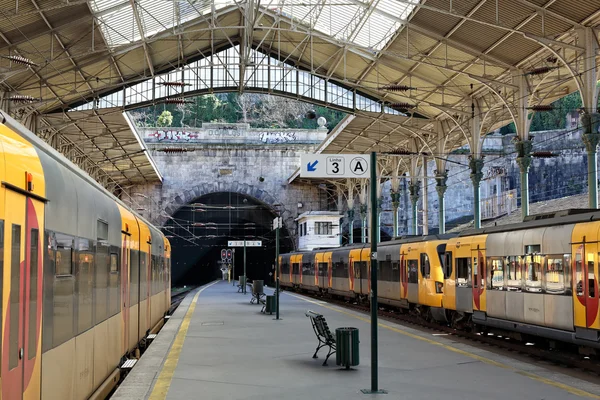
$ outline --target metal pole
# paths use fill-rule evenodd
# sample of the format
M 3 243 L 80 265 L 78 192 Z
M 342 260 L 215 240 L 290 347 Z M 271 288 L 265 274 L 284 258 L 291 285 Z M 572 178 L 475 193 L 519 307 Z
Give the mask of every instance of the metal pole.
M 279 221 L 278 221 L 276 229 L 276 320 L 279 320 L 279 286 L 280 282 L 279 269 L 280 268 L 279 263 Z
M 244 274 L 244 278 L 243 293 L 246 294 L 246 284 L 247 280 L 246 267 L 246 241 L 244 238 L 243 262 Z
M 232 248 L 232 257 L 233 273 L 232 280 L 233 282 L 232 284 L 234 287 L 235 283 L 235 248 Z
M 377 198 L 376 153 L 372 151 L 371 156 L 371 204 L 373 205 L 371 208 L 371 265 L 371 291 L 370 295 L 371 299 L 371 390 L 363 389 L 362 393 L 387 393 L 378 389 L 378 326 L 377 313 L 378 309 L 377 302 L 377 282 L 378 278 L 377 257 L 377 234 L 378 228 Z

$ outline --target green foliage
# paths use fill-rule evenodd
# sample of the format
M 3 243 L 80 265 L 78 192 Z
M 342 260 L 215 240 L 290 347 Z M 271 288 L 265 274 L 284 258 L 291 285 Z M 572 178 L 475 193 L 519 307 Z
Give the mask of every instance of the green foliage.
M 160 127 L 168 127 L 172 126 L 173 120 L 173 115 L 168 111 L 166 110 L 161 113 L 156 122 L 156 125 Z
M 332 129 L 347 115 L 343 112 L 319 106 L 311 106 L 306 103 L 279 97 L 274 98 L 269 95 L 255 95 L 247 94 L 243 102 L 238 93 L 226 93 L 228 94 L 204 95 L 192 98 L 193 103 L 181 105 L 163 104 L 140 109 L 130 113 L 138 126 L 150 126 L 156 121 L 156 126 L 167 127 L 177 126 L 200 127 L 203 122 L 213 122 L 234 123 L 247 121 L 253 128 L 277 128 L 314 129 L 318 128 L 317 119 L 321 116 L 327 120 L 327 128 Z M 310 120 L 304 117 L 305 111 L 313 108 L 317 114 L 317 118 Z
M 552 103 L 554 107 L 553 111 L 538 112 L 534 113 L 533 119 L 532 119 L 530 131 L 537 131 L 561 129 L 565 128 L 567 113 L 577 110 L 582 106 L 581 99 L 579 92 L 574 92 Z

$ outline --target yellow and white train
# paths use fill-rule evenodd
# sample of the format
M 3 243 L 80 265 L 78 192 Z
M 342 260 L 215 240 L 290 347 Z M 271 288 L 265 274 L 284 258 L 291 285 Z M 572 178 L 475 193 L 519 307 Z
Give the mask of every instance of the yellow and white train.
M 2 310 L 0 325 L 0 400 L 80 400 L 105 396 L 118 380 L 121 363 L 132 354 L 151 332 L 159 328 L 170 305 L 170 244 L 162 233 L 133 212 L 74 165 L 45 143 L 0 111 L 0 266 Z
M 473 327 L 500 332 L 523 339 L 540 338 L 556 343 L 565 342 L 588 348 L 600 348 L 600 323 L 598 273 L 600 258 L 600 211 L 580 210 L 568 210 L 552 214 L 532 216 L 522 223 L 438 236 L 412 237 L 381 243 L 378 247 L 378 301 L 403 309 L 415 310 L 426 317 L 458 327 Z M 370 290 L 370 244 L 362 244 L 342 248 L 285 254 L 280 257 L 281 286 L 341 296 L 352 299 L 366 298 Z

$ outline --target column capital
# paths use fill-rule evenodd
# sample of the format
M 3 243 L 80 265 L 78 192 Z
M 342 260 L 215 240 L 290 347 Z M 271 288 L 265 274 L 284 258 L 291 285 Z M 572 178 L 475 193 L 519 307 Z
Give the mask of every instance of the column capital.
M 398 207 L 400 203 L 400 199 L 401 193 L 398 191 L 391 191 L 391 195 L 392 205 L 394 207 Z
M 596 152 L 598 144 L 600 143 L 600 134 L 598 133 L 584 133 L 582 136 L 582 140 L 584 143 L 586 147 L 587 152 L 590 153 Z
M 364 217 L 366 214 L 368 210 L 368 208 L 366 204 L 361 204 L 360 207 L 360 214 Z
M 517 153 L 517 158 L 516 160 L 522 172 L 528 172 L 531 165 L 532 161 L 531 153 L 533 144 L 532 140 L 519 140 L 515 142 L 515 146 Z
M 348 209 L 347 211 L 347 215 L 348 219 L 352 221 L 354 218 L 354 209 Z
M 418 183 L 410 183 L 408 187 L 410 194 L 410 198 L 413 204 L 416 204 L 418 200 L 419 196 L 420 186 L 422 186 Z
M 483 174 L 482 172 L 484 164 L 483 158 L 479 158 L 471 157 L 469 164 L 471 171 L 470 177 L 475 187 L 479 187 L 480 183 L 483 178 Z

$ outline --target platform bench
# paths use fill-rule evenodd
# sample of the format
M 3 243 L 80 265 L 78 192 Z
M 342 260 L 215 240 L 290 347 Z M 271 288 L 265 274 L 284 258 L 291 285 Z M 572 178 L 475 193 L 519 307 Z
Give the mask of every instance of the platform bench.
M 336 352 L 336 341 L 334 336 L 331 332 L 325 319 L 323 315 L 314 312 L 309 310 L 304 314 L 310 318 L 312 326 L 319 343 L 313 356 L 313 358 L 318 358 L 317 354 L 320 349 L 327 346 L 329 350 L 325 360 L 322 365 L 326 367 L 328 358 Z

